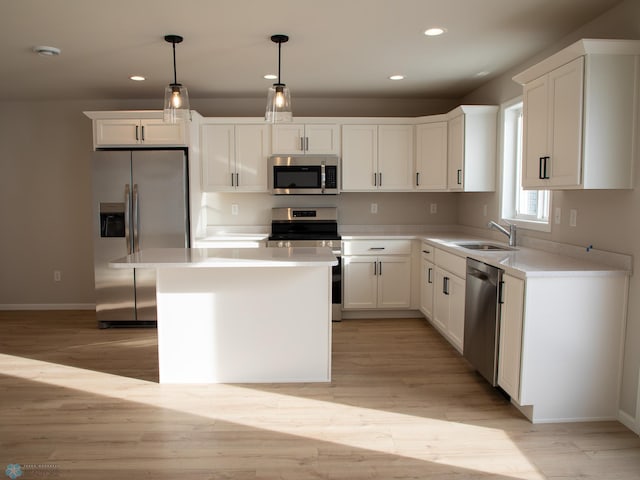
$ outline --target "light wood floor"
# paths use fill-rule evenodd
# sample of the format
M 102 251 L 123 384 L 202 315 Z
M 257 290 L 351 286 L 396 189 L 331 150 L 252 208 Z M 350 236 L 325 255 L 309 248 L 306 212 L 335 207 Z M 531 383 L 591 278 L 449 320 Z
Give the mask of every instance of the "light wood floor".
M 640 438 L 616 422 L 531 425 L 495 390 L 490 388 L 426 322 L 418 319 L 348 320 L 333 325 L 333 381 L 329 384 L 284 384 L 179 386 L 158 384 L 156 333 L 153 329 L 97 329 L 93 312 L 0 312 L 0 469 L 11 463 L 24 465 L 20 480 L 34 478 L 87 479 L 476 479 L 640 479 Z

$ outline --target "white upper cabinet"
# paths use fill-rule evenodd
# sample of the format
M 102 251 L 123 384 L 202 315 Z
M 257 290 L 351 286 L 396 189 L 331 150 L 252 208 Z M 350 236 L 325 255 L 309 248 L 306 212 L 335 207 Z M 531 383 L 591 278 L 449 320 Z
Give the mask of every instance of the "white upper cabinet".
M 640 70 L 638 66 L 640 55 L 640 40 L 581 40 L 515 76 L 514 80 L 523 85 L 524 116 L 523 187 L 534 189 L 618 189 L 633 188 L 633 165 L 637 155 L 638 118 L 639 106 L 638 98 Z
M 95 148 L 106 147 L 131 146 L 187 146 L 186 126 L 184 122 L 174 124 L 166 123 L 161 119 L 145 118 L 96 118 L 94 122 L 94 144 Z
M 251 192 L 267 192 L 267 160 L 269 153 L 269 126 L 264 124 L 211 124 L 203 123 L 200 130 L 202 165 L 202 187 L 204 191 Z
M 447 154 L 448 148 L 447 133 L 448 129 L 446 120 L 437 122 L 422 124 L 416 126 L 416 136 L 415 187 L 418 190 L 433 191 L 446 191 L 447 187 Z
M 339 126 L 336 124 L 275 124 L 272 130 L 272 153 L 289 155 L 296 154 L 339 154 Z
M 495 185 L 496 168 L 497 118 L 498 106 L 491 106 L 479 105 L 477 106 L 460 106 L 449 113 L 448 130 L 448 164 L 447 185 L 448 191 L 495 191 Z
M 342 190 L 347 191 L 408 191 L 413 189 L 414 137 L 414 125 L 353 125 L 349 124 L 342 127 Z

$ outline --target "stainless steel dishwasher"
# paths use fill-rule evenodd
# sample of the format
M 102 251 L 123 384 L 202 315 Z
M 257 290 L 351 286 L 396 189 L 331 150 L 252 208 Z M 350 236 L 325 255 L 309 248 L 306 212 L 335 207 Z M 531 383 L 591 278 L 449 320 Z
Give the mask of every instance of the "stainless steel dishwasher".
M 463 355 L 475 369 L 495 387 L 497 383 L 497 371 L 499 336 L 499 321 L 500 315 L 502 283 L 502 270 L 471 258 L 467 258 L 466 272 L 464 342 Z

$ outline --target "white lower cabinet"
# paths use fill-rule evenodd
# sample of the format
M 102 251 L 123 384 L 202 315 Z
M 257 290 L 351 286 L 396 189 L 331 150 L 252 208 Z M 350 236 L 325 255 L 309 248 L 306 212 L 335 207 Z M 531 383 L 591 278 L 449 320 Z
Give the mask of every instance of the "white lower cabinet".
M 595 275 L 587 271 L 585 275 L 535 276 L 522 280 L 505 274 L 500 332 L 498 383 L 511 397 L 512 401 L 533 423 L 616 419 L 618 414 L 618 395 L 620 384 L 620 362 L 626 313 L 625 309 L 629 278 L 625 275 Z
M 466 259 L 434 247 L 423 241 L 422 248 L 422 269 L 420 277 L 420 309 L 430 322 L 461 354 L 463 350 L 464 340 L 465 277 L 466 273 Z
M 465 293 L 465 280 L 437 266 L 435 266 L 434 306 L 432 322 L 458 351 L 462 353 L 464 340 L 464 315 Z
M 503 274 L 502 301 L 499 336 L 498 378 L 498 385 L 512 397 L 518 403 L 520 399 L 520 366 L 522 342 L 522 334 L 524 299 L 524 281 L 508 274 Z
M 364 241 L 354 241 L 344 242 L 343 269 L 343 308 L 355 310 L 360 309 L 406 309 L 411 307 L 411 242 L 402 240 Z

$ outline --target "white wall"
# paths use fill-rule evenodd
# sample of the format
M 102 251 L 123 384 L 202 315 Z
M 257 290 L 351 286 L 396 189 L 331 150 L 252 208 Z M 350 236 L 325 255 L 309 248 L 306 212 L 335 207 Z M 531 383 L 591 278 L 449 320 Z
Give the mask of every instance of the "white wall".
M 640 271 L 640 224 L 637 219 L 640 208 L 640 180 L 639 176 L 640 165 L 636 165 L 635 189 L 627 191 L 573 191 L 555 192 L 552 196 L 552 208 L 562 208 L 563 216 L 561 225 L 553 225 L 550 234 L 519 231 L 520 236 L 529 235 L 579 246 L 593 245 L 597 249 L 608 250 L 632 255 L 634 259 L 634 271 Z M 572 33 L 552 47 L 480 88 L 463 99 L 463 103 L 489 103 L 500 104 L 522 94 L 521 86 L 511 80 L 512 76 L 551 54 L 582 38 L 617 38 L 640 39 L 640 3 L 636 0 L 626 0 L 600 17 Z M 640 346 L 640 279 L 635 274 L 631 280 L 621 396 L 621 410 L 631 417 L 636 417 L 636 423 L 640 428 L 640 419 L 636 410 L 639 396 Z M 499 194 L 464 194 L 459 200 L 459 221 L 465 225 L 483 227 L 485 222 L 480 215 L 482 204 L 488 204 L 491 218 L 499 218 Z M 568 227 L 568 211 L 574 208 L 578 210 L 577 227 Z

